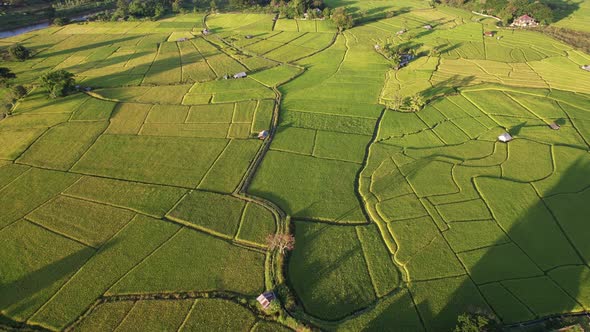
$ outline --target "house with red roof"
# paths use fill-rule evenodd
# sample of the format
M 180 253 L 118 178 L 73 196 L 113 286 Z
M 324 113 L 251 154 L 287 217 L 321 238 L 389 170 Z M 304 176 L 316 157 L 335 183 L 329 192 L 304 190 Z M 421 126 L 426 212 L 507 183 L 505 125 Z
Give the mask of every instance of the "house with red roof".
M 525 14 L 513 20 L 513 21 L 510 26 L 515 27 L 535 27 L 539 24 L 534 18 L 530 16 Z

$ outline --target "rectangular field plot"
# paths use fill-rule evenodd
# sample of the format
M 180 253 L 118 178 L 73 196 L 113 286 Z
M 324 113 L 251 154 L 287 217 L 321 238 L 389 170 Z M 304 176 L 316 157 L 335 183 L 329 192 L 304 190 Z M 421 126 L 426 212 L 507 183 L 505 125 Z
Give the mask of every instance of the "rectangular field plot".
M 51 230 L 61 234 L 65 234 L 75 240 L 93 247 L 97 247 L 105 242 L 109 239 L 127 223 L 131 220 L 135 213 L 125 210 L 109 206 L 76 199 L 63 196 L 59 196 L 37 209 L 27 216 L 28 219 Z
M 272 90 L 250 78 L 246 77 L 247 78 L 237 79 L 223 80 L 204 83 L 198 83 L 193 86 L 188 93 L 183 103 L 190 105 L 190 100 L 193 96 L 212 97 L 214 102 L 217 103 L 232 102 L 244 100 L 255 99 L 275 98 L 275 95 Z
M 106 302 L 92 309 L 91 313 L 72 327 L 72 331 L 80 332 L 83 331 L 99 332 L 105 330 L 115 330 L 123 321 L 133 307 L 135 302 L 129 301 L 117 301 L 115 302 Z
M 361 211 L 358 199 L 354 193 L 354 181 L 359 165 L 340 161 L 319 159 L 313 157 L 278 151 L 269 151 L 259 169 L 249 189 L 252 194 L 270 199 L 281 206 L 288 213 L 296 217 L 310 217 L 339 222 L 364 221 L 365 218 Z
M 121 320 L 121 324 L 116 327 L 124 331 L 135 331 L 139 330 L 148 331 L 167 331 L 176 330 L 182 325 L 183 321 L 189 312 L 194 301 L 193 299 L 187 299 L 183 300 L 149 300 L 136 302 L 125 317 Z
M 246 328 L 254 325 L 256 319 L 252 312 L 243 306 L 234 302 L 220 299 L 204 299 L 200 300 L 196 300 L 195 304 L 188 316 L 182 331 L 193 331 L 201 328 L 210 329 L 218 327 L 226 331 L 246 331 Z
M 87 177 L 85 176 L 78 181 L 64 192 L 65 195 L 105 204 L 110 206 L 121 207 L 159 218 L 163 217 L 188 190 L 178 188 L 152 185 L 133 182 L 94 177 Z
M 127 136 L 103 135 L 74 167 L 75 171 L 85 173 L 129 180 L 142 181 L 157 184 L 168 184 L 191 188 L 196 186 L 228 142 L 223 139 L 167 138 L 144 136 Z
M 274 216 L 271 211 L 260 205 L 252 202 L 248 202 L 243 213 L 241 223 L 236 237 L 241 240 L 254 243 L 260 245 L 266 245 L 266 240 L 268 236 L 276 232 L 276 221 Z
M 198 186 L 199 189 L 208 190 L 218 192 L 231 193 L 237 188 L 254 158 L 262 143 L 258 140 L 241 140 L 233 139 L 228 145 L 215 162 Z
M 13 160 L 19 157 L 39 136 L 45 132 L 45 128 L 37 128 L 33 129 L 24 129 L 9 131 L 0 131 L 0 159 Z
M 316 141 L 315 143 L 313 155 L 317 157 L 331 159 L 360 163 L 364 160 L 368 144 L 372 137 L 368 136 L 342 133 L 325 131 L 317 131 Z
M 192 191 L 186 196 L 179 203 L 168 215 L 171 220 L 177 220 L 194 225 L 225 236 L 232 237 L 237 233 L 241 218 L 245 205 L 245 201 L 236 198 L 228 195 L 224 195 L 200 191 Z
M 61 170 L 68 170 L 84 153 L 97 138 L 106 128 L 108 122 L 70 122 L 70 123 L 59 125 L 49 130 L 26 151 L 18 161 L 18 162 L 35 166 L 40 166 L 46 168 L 51 168 Z
M 320 223 L 306 222 L 295 222 L 297 246 L 289 261 L 289 273 L 295 290 L 299 295 L 304 307 L 318 317 L 325 319 L 338 319 L 369 304 L 376 298 L 361 246 L 354 228 Z M 350 287 L 353 283 L 356 287 Z
M 204 291 L 221 290 L 239 292 L 243 294 L 254 295 L 262 291 L 264 287 L 264 254 L 233 245 L 229 242 L 201 232 L 185 227 L 170 241 L 161 246 L 158 250 L 108 290 L 108 294 L 178 292 L 196 290 Z
M 106 129 L 105 133 L 110 134 L 126 134 L 133 135 L 138 134 L 150 110 L 154 106 L 149 104 L 129 103 L 119 103 L 115 109 L 108 128 Z
M 4 207 L 1 215 L 0 213 L 0 229 L 23 217 L 36 208 L 47 201 L 54 196 L 74 183 L 80 176 L 62 172 L 35 169 L 31 169 L 0 190 L 0 205 Z

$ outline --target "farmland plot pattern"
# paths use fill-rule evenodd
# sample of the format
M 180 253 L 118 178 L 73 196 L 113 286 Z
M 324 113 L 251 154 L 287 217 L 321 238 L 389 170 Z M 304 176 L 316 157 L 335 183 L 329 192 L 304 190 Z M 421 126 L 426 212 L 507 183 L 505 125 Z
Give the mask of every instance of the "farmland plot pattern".
M 339 34 L 329 20 L 275 20 L 268 14 L 184 14 L 158 21 L 75 24 L 42 30 L 0 41 L 0 48 L 18 42 L 32 49 L 36 56 L 24 62 L 5 62 L 17 76 L 16 83 L 32 85 L 39 72 L 63 68 L 75 74 L 79 84 L 92 90 L 50 100 L 39 86 L 16 104 L 12 115 L 0 121 L 0 238 L 7 244 L 0 256 L 0 313 L 9 326 L 34 326 L 52 330 L 104 331 L 153 330 L 287 331 L 303 324 L 326 330 L 452 330 L 459 314 L 474 310 L 489 313 L 506 325 L 559 314 L 583 312 L 590 309 L 590 251 L 587 219 L 590 196 L 590 78 L 578 67 L 590 61 L 590 56 L 534 31 L 500 30 L 497 38 L 482 37 L 492 22 L 446 7 L 431 9 L 418 0 L 383 6 L 380 1 L 366 1 L 354 8 L 376 15 Z M 389 41 L 413 45 L 419 56 L 398 71 L 374 47 Z M 268 248 L 266 236 L 291 230 L 295 234 L 296 248 L 284 258 Z M 419 112 L 394 111 L 387 107 L 397 96 L 408 97 L 419 93 L 429 100 Z M 264 290 L 274 290 L 283 304 L 276 315 L 262 309 L 254 299 Z M 515 139 L 505 144 L 496 138 L 505 131 Z M 263 129 L 271 133 L 264 142 L 256 137 Z M 247 72 L 247 78 L 231 79 L 238 72 Z

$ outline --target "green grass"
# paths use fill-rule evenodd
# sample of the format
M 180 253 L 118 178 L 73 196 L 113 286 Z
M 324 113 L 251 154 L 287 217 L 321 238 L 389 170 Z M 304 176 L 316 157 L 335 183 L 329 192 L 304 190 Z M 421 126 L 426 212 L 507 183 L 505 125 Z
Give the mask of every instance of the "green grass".
M 68 236 L 81 242 L 93 247 L 98 247 L 107 241 L 117 232 L 130 221 L 135 213 L 109 206 L 71 198 L 64 196 L 59 196 L 45 204 L 28 215 L 27 218 L 51 230 Z
M 568 263 L 573 264 L 578 264 L 580 259 L 560 229 L 547 208 L 539 199 L 530 185 L 497 179 L 479 178 L 474 181 L 491 210 L 494 217 L 499 224 L 509 235 L 512 240 L 516 242 L 535 263 L 543 269 L 547 269 Z
M 582 307 L 547 276 L 533 278 L 503 281 L 502 285 L 508 289 L 513 294 L 517 297 L 538 316 L 544 316 L 553 313 L 561 313 L 573 311 L 581 311 Z
M 417 303 L 417 308 L 425 324 L 427 330 L 440 330 L 455 326 L 457 317 L 461 314 L 470 310 L 480 310 L 489 311 L 489 307 L 484 300 L 475 286 L 468 277 L 463 276 L 436 280 L 419 282 L 410 285 L 410 291 L 412 294 L 414 302 Z
M 241 140 L 233 139 L 228 145 L 216 161 L 198 186 L 198 189 L 208 190 L 217 192 L 230 193 L 236 189 L 244 176 L 250 164 L 253 160 L 260 147 L 260 142 L 257 140 Z
M 165 331 L 178 329 L 191 308 L 194 300 L 147 300 L 145 301 L 139 301 L 134 303 L 132 308 L 125 317 L 117 328 L 124 331 Z
M 245 201 L 230 196 L 200 191 L 192 191 L 182 199 L 177 206 L 166 215 L 173 220 L 178 220 L 198 226 L 217 233 L 232 237 L 236 234 L 245 205 Z
M 240 305 L 230 301 L 218 299 L 198 299 L 195 303 L 186 321 L 181 330 L 196 331 L 249 331 L 256 321 L 254 314 L 246 308 Z
M 100 305 L 93 309 L 90 314 L 81 321 L 73 326 L 73 331 L 95 331 L 97 332 L 107 330 L 114 330 L 122 323 L 126 316 L 132 309 L 134 306 L 134 302 L 128 301 L 118 301 L 114 302 L 107 302 Z
M 459 253 L 458 255 L 476 284 L 481 284 L 496 281 L 536 276 L 543 274 L 539 269 L 523 251 L 512 243 L 500 245 Z
M 179 227 L 173 224 L 159 221 L 146 217 L 137 217 L 94 255 L 46 304 L 43 308 L 35 313 L 30 321 L 56 329 L 61 329 L 74 321 L 79 315 L 114 283 L 133 267 L 140 262 L 155 249 L 177 232 Z M 125 251 L 125 255 L 120 254 Z
M 110 120 L 110 124 L 105 133 L 114 134 L 125 134 L 134 135 L 139 132 L 152 106 L 148 104 L 120 103 L 115 109 L 113 115 Z
M 237 292 L 251 296 L 257 295 L 264 289 L 264 254 L 238 247 L 226 241 L 192 229 L 184 228 L 167 242 L 108 290 L 109 294 L 197 291 L 211 291 L 216 290 Z
M 37 138 L 45 132 L 45 128 L 33 128 L 31 129 L 24 129 L 5 131 L 0 132 L 0 158 L 8 160 L 14 160 L 20 156 Z
M 449 243 L 452 249 L 456 252 L 460 252 L 509 242 L 509 239 L 499 226 L 492 220 L 487 220 L 483 221 L 477 221 L 453 223 L 448 231 L 442 233 Z
M 271 148 L 275 150 L 292 152 L 310 155 L 313 153 L 317 131 L 309 129 L 293 127 L 284 127 L 279 130 L 273 139 Z
M 358 238 L 364 253 L 368 268 L 377 296 L 381 297 L 391 292 L 398 286 L 399 281 L 399 273 L 393 262 L 392 258 L 387 250 L 377 227 L 373 225 L 365 227 L 360 226 L 356 228 Z
M 286 212 L 295 217 L 311 217 L 340 222 L 355 221 L 362 221 L 366 218 L 361 213 L 359 200 L 354 194 L 354 178 L 358 169 L 357 165 L 340 161 L 324 160 L 311 157 L 276 151 L 269 151 L 258 171 L 249 189 L 251 194 L 267 198 L 280 205 Z
M 60 170 L 67 170 L 72 167 L 94 142 L 101 133 L 107 128 L 107 122 L 86 122 L 72 123 L 63 124 L 50 129 L 29 148 L 17 161 L 29 165 Z
M 268 236 L 276 232 L 276 221 L 274 216 L 271 212 L 261 205 L 250 202 L 248 202 L 243 213 L 241 223 L 236 237 L 242 240 L 255 243 L 261 245 L 266 245 L 266 240 Z
M 58 193 L 74 183 L 80 176 L 54 171 L 36 169 L 32 169 L 27 172 L 0 190 L 0 205 L 4 207 L 0 219 L 0 227 L 4 227 L 17 220 L 23 217 Z
M 497 313 L 502 322 L 510 324 L 515 322 L 522 321 L 532 320 L 534 316 L 529 309 L 505 288 L 499 283 L 490 283 L 479 287 L 486 300 L 490 305 L 493 310 Z
M 549 277 L 554 281 L 566 292 L 585 308 L 587 310 L 590 304 L 590 289 L 587 281 L 590 276 L 590 269 L 586 266 L 568 266 L 564 267 L 561 267 L 549 272 Z
M 365 156 L 367 145 L 372 138 L 369 136 L 323 131 L 317 131 L 316 142 L 314 149 L 314 155 L 321 158 L 334 159 L 359 163 L 363 161 Z
M 135 181 L 147 182 L 157 184 L 167 184 L 186 187 L 195 187 L 227 143 L 225 140 L 218 139 L 168 138 L 144 136 L 131 136 L 103 135 L 97 141 L 78 162 L 73 169 L 78 172 Z M 198 155 L 195 151 L 199 151 Z
M 362 249 L 353 227 L 331 226 L 327 224 L 300 222 L 295 224 L 295 232 L 297 247 L 293 252 L 289 262 L 288 272 L 293 284 L 293 288 L 300 299 L 306 311 L 319 318 L 333 320 L 343 317 L 354 311 L 366 306 L 375 300 L 375 292 L 371 284 L 371 280 L 364 259 Z
M 178 188 L 153 185 L 127 181 L 85 176 L 78 181 L 64 192 L 66 195 L 104 204 L 129 209 L 158 218 L 163 217 L 188 190 Z
M 105 120 L 109 119 L 113 111 L 116 106 L 116 103 L 108 101 L 105 101 L 93 98 L 90 98 L 83 103 L 77 110 L 72 117 L 72 120 L 91 121 L 98 121 Z

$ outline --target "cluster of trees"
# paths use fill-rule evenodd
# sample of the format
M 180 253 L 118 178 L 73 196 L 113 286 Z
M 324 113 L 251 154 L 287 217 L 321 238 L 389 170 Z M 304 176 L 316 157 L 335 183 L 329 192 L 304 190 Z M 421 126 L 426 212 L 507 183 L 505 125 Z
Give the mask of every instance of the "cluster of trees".
M 535 0 L 488 0 L 484 1 L 474 0 L 438 0 L 438 2 L 452 6 L 461 7 L 491 15 L 498 17 L 502 20 L 504 24 L 508 24 L 515 18 L 522 15 L 527 14 L 533 17 L 539 22 L 544 24 L 548 24 L 552 22 L 554 17 L 553 10 L 545 3 Z
M 397 92 L 390 101 L 389 99 L 386 103 L 387 108 L 397 111 L 408 111 L 415 112 L 419 111 L 426 105 L 426 101 L 425 101 L 423 96 L 419 94 L 416 94 L 409 97 L 404 98 Z
M 416 56 L 416 49 L 411 45 L 407 43 L 401 44 L 395 44 L 388 42 L 382 47 L 380 49 L 382 53 L 392 64 L 392 68 L 397 70 L 401 68 L 404 64 L 408 62 Z
M 5 94 L 5 95 L 1 102 L 0 115 L 0 119 L 5 117 L 11 114 L 13 108 L 16 102 L 27 94 L 27 90 L 21 85 L 17 85 L 12 87 L 9 93 Z M 0 87 L 6 88 L 10 87 L 10 82 L 17 77 L 9 68 L 0 67 Z
M 293 0 L 289 1 L 279 0 L 281 1 L 271 0 L 269 5 L 271 9 L 278 11 L 281 17 L 292 18 L 303 17 L 305 13 L 310 18 L 316 18 L 330 15 L 330 10 L 324 4 L 323 0 Z M 229 0 L 232 1 L 243 1 L 241 0 Z
M 186 5 L 189 5 L 188 0 L 186 4 L 184 0 L 117 0 L 116 10 L 109 16 L 104 13 L 98 18 L 103 20 L 107 19 L 111 20 L 126 19 L 144 19 L 142 18 L 158 19 L 168 12 L 172 12 L 176 13 L 183 12 Z M 194 5 L 192 6 L 204 5 L 204 1 L 194 0 L 189 1 Z

